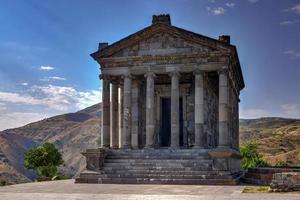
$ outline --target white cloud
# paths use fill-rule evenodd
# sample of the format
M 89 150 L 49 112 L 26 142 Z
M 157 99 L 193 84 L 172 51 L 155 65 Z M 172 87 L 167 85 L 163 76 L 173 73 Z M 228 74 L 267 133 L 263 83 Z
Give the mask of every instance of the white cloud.
M 267 111 L 268 110 L 255 108 L 251 109 L 243 109 L 241 106 L 240 110 L 240 114 L 239 112 L 240 118 L 250 119 L 264 117 L 269 116 L 270 113 Z
M 0 111 L 6 110 L 6 108 L 5 103 L 1 103 L 0 101 Z
M 4 92 L 0 92 L 0 103 L 1 101 L 3 102 L 18 103 L 22 104 L 35 105 L 42 104 L 40 100 L 28 95 L 23 95 L 16 93 Z
M 300 58 L 300 52 L 298 51 L 290 50 L 286 50 L 288 51 L 284 51 L 283 54 L 290 56 L 292 58 Z
M 51 85 L 43 86 L 38 86 L 34 85 L 36 86 L 32 86 L 28 94 L 17 93 L 5 92 L 0 92 L 0 102 L 7 102 L 11 104 L 25 105 L 38 106 L 42 106 L 47 108 L 47 109 L 66 112 L 69 111 L 73 111 L 84 108 L 86 107 L 100 102 L 101 96 L 101 92 L 96 90 L 88 91 L 78 91 L 72 87 L 58 86 Z
M 48 66 L 40 66 L 41 71 L 42 70 L 49 71 L 54 69 L 54 67 Z
M 294 21 L 288 20 L 286 21 L 284 21 L 280 22 L 280 25 L 283 26 L 287 26 L 295 24 L 299 22 L 298 20 L 292 20 Z
M 247 0 L 251 3 L 256 3 L 260 0 Z
M 235 3 L 229 2 L 228 1 L 225 5 L 230 8 L 234 8 L 235 7 Z
M 22 84 L 21 82 L 21 85 L 26 86 L 28 86 L 28 83 L 27 82 L 23 82 Z
M 210 8 L 212 7 L 207 7 L 208 14 L 211 15 L 216 15 L 214 16 L 218 15 L 222 15 L 225 14 L 226 10 L 222 7 Z
M 25 125 L 34 121 L 36 121 L 49 117 L 47 114 L 37 113 L 28 113 L 16 112 L 4 113 L 0 112 L 0 131 L 11 128 L 19 127 Z
M 49 81 L 54 80 L 55 81 L 56 80 L 65 81 L 66 79 L 67 78 L 56 76 L 53 76 L 49 77 L 45 77 L 39 80 L 44 81 Z
M 286 115 L 293 118 L 300 118 L 300 105 L 298 104 L 285 104 L 281 105 L 281 107 Z
M 290 10 L 296 12 L 294 13 L 300 14 L 300 4 L 296 4 L 298 5 L 293 6 Z
M 296 5 L 290 8 L 285 9 L 282 11 L 287 12 L 293 12 L 297 14 L 300 14 L 300 4 L 296 4 Z

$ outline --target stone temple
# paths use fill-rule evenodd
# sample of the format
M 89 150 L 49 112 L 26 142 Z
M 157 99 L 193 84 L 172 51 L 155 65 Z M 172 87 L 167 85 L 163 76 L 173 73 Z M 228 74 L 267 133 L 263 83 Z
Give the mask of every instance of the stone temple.
M 236 184 L 241 176 L 239 145 L 239 95 L 244 86 L 243 77 L 236 47 L 230 43 L 230 36 L 223 35 L 216 39 L 205 36 L 173 26 L 169 15 L 154 15 L 151 25 L 110 45 L 101 42 L 97 51 L 91 55 L 100 65 L 102 84 L 102 120 L 101 145 L 99 149 L 87 149 L 84 153 L 87 163 L 86 170 L 81 173 L 75 182 L 82 183 L 103 183 L 198 184 Z

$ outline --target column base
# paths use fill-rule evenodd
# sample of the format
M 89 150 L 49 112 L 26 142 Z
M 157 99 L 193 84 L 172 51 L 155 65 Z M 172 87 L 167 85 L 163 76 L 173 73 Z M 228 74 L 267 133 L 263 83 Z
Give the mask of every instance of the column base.
M 119 149 L 127 150 L 131 150 L 133 148 L 130 146 L 123 146 Z
M 240 152 L 227 146 L 218 146 L 218 147 L 214 149 L 209 152 L 209 155 L 214 158 L 241 158 L 241 156 Z
M 213 170 L 218 171 L 229 171 L 233 173 L 240 172 L 241 170 L 240 163 L 241 157 L 240 152 L 227 146 L 220 146 L 208 152 L 209 156 L 212 158 L 213 162 Z
M 196 149 L 205 149 L 205 147 L 203 146 L 194 146 L 191 148 Z

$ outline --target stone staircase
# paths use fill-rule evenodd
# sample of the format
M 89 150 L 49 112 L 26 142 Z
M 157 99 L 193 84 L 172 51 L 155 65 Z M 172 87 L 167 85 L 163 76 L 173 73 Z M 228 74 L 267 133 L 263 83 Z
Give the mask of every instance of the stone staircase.
M 76 179 L 76 183 L 93 183 L 114 184 L 118 184 L 122 183 L 127 184 L 220 184 L 233 185 L 237 184 L 240 174 L 232 174 L 227 171 L 213 171 L 213 164 L 206 151 L 194 151 L 182 149 L 178 150 L 162 149 L 158 150 L 152 149 L 154 150 L 110 150 L 105 160 L 101 170 L 87 170 L 81 173 L 79 177 Z

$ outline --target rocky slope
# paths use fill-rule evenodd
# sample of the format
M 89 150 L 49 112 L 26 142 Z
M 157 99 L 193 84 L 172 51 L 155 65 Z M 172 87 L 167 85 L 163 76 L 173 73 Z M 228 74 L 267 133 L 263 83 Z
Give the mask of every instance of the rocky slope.
M 23 166 L 24 154 L 30 148 L 40 145 L 41 143 L 48 142 L 54 143 L 60 150 L 63 154 L 64 164 L 60 169 L 61 172 L 68 175 L 75 175 L 85 167 L 85 161 L 80 152 L 87 148 L 96 148 L 100 130 L 100 105 L 98 104 L 75 113 L 66 114 L 53 117 L 29 124 L 19 128 L 7 130 L 0 132 L 0 149 L 3 155 L 5 162 L 0 160 L 0 174 L 8 174 L 12 177 L 19 175 L 23 175 L 25 179 L 16 179 L 7 181 L 7 182 L 16 183 L 32 180 L 36 178 L 36 173 L 30 170 L 26 170 Z M 1 163 L 5 166 L 5 170 L 1 168 Z
M 0 132 L 0 185 L 3 180 L 7 183 L 17 183 L 30 181 L 37 177 L 35 172 L 24 169 L 23 165 L 24 153 L 31 148 L 39 145 L 44 142 L 53 142 L 63 153 L 64 164 L 59 170 L 65 174 L 74 176 L 81 171 L 85 166 L 85 158 L 79 153 L 88 148 L 96 148 L 98 144 L 100 128 L 100 103 L 77 112 L 61 115 L 35 122 L 19 128 L 7 130 Z M 254 141 L 258 143 L 260 152 L 267 158 L 270 163 L 274 164 L 278 161 L 287 161 L 293 165 L 300 165 L 298 157 L 300 150 L 300 120 L 277 118 L 263 118 L 259 119 L 240 119 L 240 137 L 241 143 L 249 141 Z
M 251 141 L 255 141 L 258 145 L 259 150 L 264 156 L 269 164 L 275 165 L 279 161 L 284 161 L 293 166 L 297 165 L 300 166 L 300 120 L 295 119 L 273 118 L 262 118 L 258 119 L 253 119 L 249 120 L 241 119 L 240 122 L 240 139 L 241 143 Z

